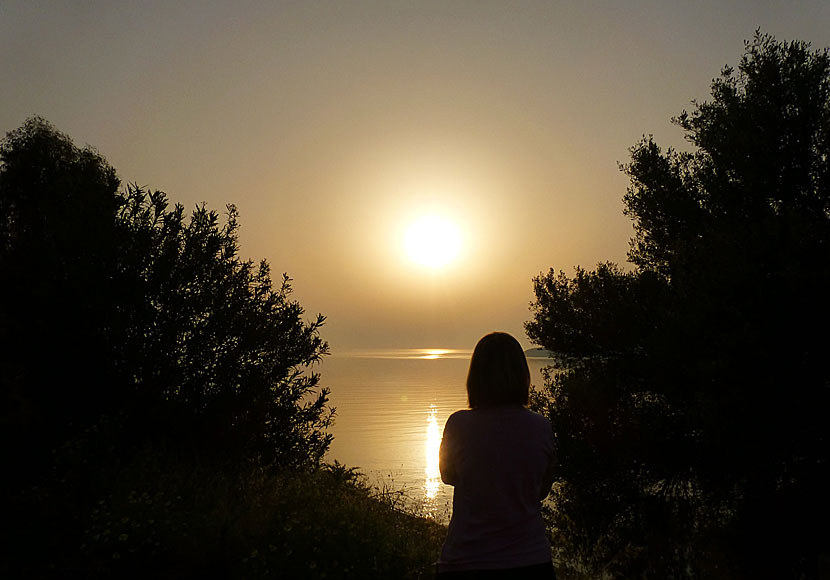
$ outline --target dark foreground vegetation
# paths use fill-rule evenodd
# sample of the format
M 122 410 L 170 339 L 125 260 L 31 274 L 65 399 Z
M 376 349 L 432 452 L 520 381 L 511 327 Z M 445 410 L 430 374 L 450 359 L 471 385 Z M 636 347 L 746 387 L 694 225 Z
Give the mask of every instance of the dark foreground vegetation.
M 290 298 L 289 279 L 273 287 L 268 266 L 238 258 L 236 209 L 229 205 L 225 219 L 200 206 L 187 218 L 181 206 L 169 207 L 165 194 L 131 186 L 122 189 L 114 169 L 92 148 L 80 149 L 41 118 L 32 118 L 0 142 L 0 383 L 2 387 L 2 525 L 0 575 L 5 578 L 277 578 L 416 578 L 428 576 L 444 535 L 442 526 L 408 514 L 399 496 L 366 487 L 352 470 L 321 462 L 332 437 L 326 432 L 333 414 L 313 366 L 328 350 L 319 333 L 323 317 L 305 323 L 301 306 Z
M 830 55 L 799 42 L 783 43 L 758 32 L 735 70 L 727 67 L 712 83 L 712 97 L 674 119 L 691 145 L 689 152 L 664 151 L 648 136 L 631 149 L 631 161 L 622 168 L 632 181 L 623 202 L 635 228 L 627 271 L 609 263 L 570 276 L 553 270 L 536 278 L 533 318 L 525 327 L 532 340 L 557 354 L 561 373 L 551 376 L 535 400 L 536 408 L 549 415 L 557 432 L 560 469 L 548 522 L 562 576 L 594 578 L 830 578 L 830 466 L 827 459 L 830 440 L 830 76 Z

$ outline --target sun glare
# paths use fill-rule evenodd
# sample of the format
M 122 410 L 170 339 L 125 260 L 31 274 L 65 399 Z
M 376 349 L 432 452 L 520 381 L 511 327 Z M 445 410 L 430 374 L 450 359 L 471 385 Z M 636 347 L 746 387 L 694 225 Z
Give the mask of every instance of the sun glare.
M 458 228 L 448 220 L 437 216 L 426 216 L 413 223 L 406 232 L 404 243 L 407 255 L 415 263 L 432 268 L 440 268 L 447 265 L 457 257 L 461 247 L 461 237 Z

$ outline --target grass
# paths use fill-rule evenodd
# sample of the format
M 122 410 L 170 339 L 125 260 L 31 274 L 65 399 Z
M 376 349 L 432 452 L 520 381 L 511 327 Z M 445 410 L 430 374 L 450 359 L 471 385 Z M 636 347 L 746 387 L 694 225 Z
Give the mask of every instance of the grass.
M 402 490 L 370 486 L 359 473 L 336 463 L 300 472 L 267 473 L 255 468 L 232 472 L 156 454 L 147 454 L 127 465 L 113 465 L 96 474 L 93 490 L 61 486 L 38 489 L 20 498 L 22 510 L 14 523 L 20 533 L 10 534 L 9 557 L 0 569 L 4 577 L 57 578 L 219 578 L 248 579 L 292 577 L 297 578 L 423 579 L 433 577 L 433 563 L 437 558 L 447 529 L 434 521 L 419 515 Z

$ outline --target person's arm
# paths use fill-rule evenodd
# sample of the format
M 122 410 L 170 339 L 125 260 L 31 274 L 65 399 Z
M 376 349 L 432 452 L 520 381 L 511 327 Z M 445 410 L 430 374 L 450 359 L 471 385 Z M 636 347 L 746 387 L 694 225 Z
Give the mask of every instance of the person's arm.
M 556 465 L 555 456 L 552 456 L 543 478 L 540 496 L 540 500 L 544 500 L 550 492 L 555 479 Z
M 452 416 L 447 421 L 444 430 L 439 450 L 439 468 L 442 480 L 445 484 L 454 486 L 456 482 L 456 468 L 452 451 L 452 439 L 450 434 L 451 430 L 450 427 Z
M 550 436 L 551 453 L 546 471 L 543 476 L 542 485 L 540 492 L 540 500 L 544 500 L 550 492 L 555 478 L 557 462 L 556 452 L 554 439 L 552 430 Z

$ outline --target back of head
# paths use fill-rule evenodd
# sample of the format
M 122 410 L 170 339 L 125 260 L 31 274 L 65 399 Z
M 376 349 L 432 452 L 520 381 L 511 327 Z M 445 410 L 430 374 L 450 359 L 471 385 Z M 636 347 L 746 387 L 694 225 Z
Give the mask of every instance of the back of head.
M 491 407 L 507 405 L 527 405 L 529 396 L 530 376 L 527 360 L 519 342 L 509 334 L 502 332 L 493 332 L 480 339 L 472 355 L 467 380 L 468 401 L 471 408 Z

